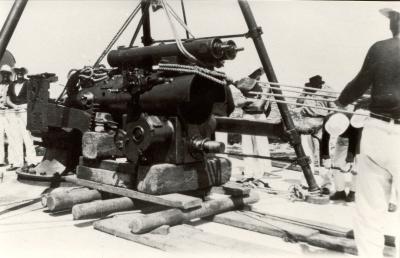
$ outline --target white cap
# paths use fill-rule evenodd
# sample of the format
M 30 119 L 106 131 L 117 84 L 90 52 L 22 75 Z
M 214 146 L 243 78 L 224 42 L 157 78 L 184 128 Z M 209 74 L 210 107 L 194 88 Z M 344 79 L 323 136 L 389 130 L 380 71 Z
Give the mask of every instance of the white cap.
M 368 110 L 363 109 L 360 109 L 356 110 L 354 115 L 351 117 L 350 122 L 351 125 L 356 128 L 360 128 L 364 127 L 365 122 L 368 118 L 370 113 Z
M 9 65 L 5 64 L 1 66 L 0 71 L 1 72 L 7 72 L 12 73 L 11 67 Z
M 350 122 L 347 116 L 342 113 L 335 113 L 329 117 L 327 122 L 325 124 L 325 128 L 328 133 L 332 136 L 338 136 L 344 133 L 347 129 L 350 124 Z
M 380 9 L 379 12 L 383 15 L 388 18 L 390 18 L 390 13 L 395 12 L 399 14 L 400 14 L 400 8 L 394 8 L 396 9 L 390 8 L 382 8 L 384 9 Z

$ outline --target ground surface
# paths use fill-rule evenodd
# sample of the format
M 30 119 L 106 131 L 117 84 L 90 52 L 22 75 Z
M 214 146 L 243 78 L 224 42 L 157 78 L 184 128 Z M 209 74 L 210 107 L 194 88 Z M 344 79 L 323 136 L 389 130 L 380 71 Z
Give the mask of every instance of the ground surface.
M 48 187 L 48 183 L 18 182 L 14 172 L 4 172 L 3 181 L 0 185 L 0 258 L 23 257 L 59 258 L 64 257 L 73 258 L 78 257 L 87 258 L 132 257 L 140 255 L 144 257 L 176 257 L 177 255 L 158 250 L 97 231 L 92 228 L 93 220 L 77 221 L 72 221 L 72 215 L 67 213 L 53 214 L 47 213 L 37 198 Z M 290 185 L 296 182 L 300 182 L 301 173 L 287 170 L 273 173 L 278 176 L 267 178 L 268 182 L 273 189 L 282 192 L 275 196 L 259 190 L 261 200 L 253 206 L 259 210 L 272 211 L 277 214 L 286 215 L 348 227 L 352 226 L 353 203 L 332 203 L 325 205 L 315 205 L 303 202 L 291 202 L 284 193 Z M 265 246 L 265 253 L 259 253 L 259 257 L 352 257 L 348 255 L 310 246 L 300 243 L 288 243 L 279 238 L 248 231 L 211 222 L 197 221 L 192 224 L 204 231 L 231 237 L 246 242 L 251 242 Z M 203 256 L 206 252 L 208 257 L 243 257 L 229 252 L 222 254 L 210 254 L 205 250 L 196 250 L 189 254 L 178 254 L 178 256 Z M 26 205 L 18 205 L 21 200 L 34 199 Z

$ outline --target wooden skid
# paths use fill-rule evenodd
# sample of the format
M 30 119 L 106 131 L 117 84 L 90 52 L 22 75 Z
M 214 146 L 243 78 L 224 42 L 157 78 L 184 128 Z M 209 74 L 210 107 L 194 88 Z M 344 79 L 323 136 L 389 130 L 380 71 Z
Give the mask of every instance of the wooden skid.
M 76 170 L 77 178 L 96 182 L 113 186 L 120 187 L 128 188 L 134 185 L 131 182 L 131 176 L 130 174 L 115 172 L 115 171 L 97 168 L 93 168 L 80 165 L 78 165 Z
M 249 242 L 241 241 L 227 237 L 211 233 L 205 232 L 192 226 L 186 225 L 180 225 L 168 228 L 165 230 L 156 230 L 152 232 L 144 234 L 134 234 L 129 231 L 129 223 L 134 215 L 130 214 L 126 214 L 124 215 L 120 215 L 113 218 L 98 221 L 94 223 L 94 228 L 100 231 L 145 245 L 165 251 L 193 252 L 194 250 L 197 252 L 205 252 L 210 253 L 223 252 L 249 254 L 264 253 L 267 251 L 269 255 L 274 254 L 281 255 L 284 257 L 288 255 L 288 252 L 268 248 Z
M 90 181 L 82 179 L 79 179 L 74 176 L 68 176 L 64 177 L 66 181 L 74 183 L 78 185 L 87 187 L 110 193 L 127 197 L 137 199 L 170 207 L 184 209 L 188 209 L 201 206 L 202 200 L 198 198 L 176 193 L 156 196 L 139 192 L 134 190 L 123 188 L 113 186 Z

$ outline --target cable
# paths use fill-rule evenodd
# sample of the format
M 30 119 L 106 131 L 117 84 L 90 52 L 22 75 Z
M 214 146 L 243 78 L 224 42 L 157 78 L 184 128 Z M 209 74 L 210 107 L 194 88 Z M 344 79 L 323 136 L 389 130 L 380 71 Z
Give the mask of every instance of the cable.
M 225 79 L 227 78 L 227 75 L 223 72 L 212 70 L 198 66 L 188 65 L 175 64 L 167 63 L 161 63 L 157 66 L 162 67 L 167 67 L 183 69 L 189 69 L 196 70 L 218 77 Z
M 179 38 L 178 34 L 170 16 L 169 10 L 167 8 L 165 2 L 165 0 L 161 0 L 161 3 L 162 5 L 166 15 L 176 42 L 178 48 L 181 53 L 188 59 L 195 63 L 200 63 L 200 61 L 186 50 L 181 41 Z
M 297 243 L 298 241 L 296 237 L 292 234 L 286 230 L 276 225 L 270 223 L 261 218 L 261 217 L 254 214 L 249 214 L 248 212 L 242 211 L 235 211 L 235 212 L 243 215 L 256 220 L 265 224 L 273 227 L 282 233 L 284 235 L 280 236 L 284 239 L 284 241 L 292 243 Z
M 310 87 L 304 86 L 300 86 L 283 83 L 268 82 L 256 81 L 262 84 L 265 84 L 273 86 L 278 86 L 290 88 L 297 88 L 304 89 L 315 90 L 321 92 L 337 94 L 340 94 L 340 92 L 332 90 L 321 89 Z
M 272 96 L 278 96 L 288 98 L 303 99 L 307 100 L 322 101 L 333 102 L 336 100 L 320 98 L 315 98 L 299 96 L 291 96 L 280 94 L 269 93 L 263 92 L 258 92 L 250 91 L 246 93 L 259 95 Z
M 305 92 L 303 91 L 294 90 L 284 89 L 280 89 L 282 88 L 271 86 L 273 87 L 267 86 L 261 86 L 261 88 L 266 89 L 279 89 L 286 92 L 303 93 Z M 314 93 L 305 93 L 308 95 L 314 96 L 318 96 L 328 98 L 332 98 L 336 99 L 337 98 L 336 96 L 332 96 L 324 94 Z
M 224 80 L 221 80 L 214 77 L 208 74 L 207 74 L 195 69 L 176 68 L 170 67 L 165 67 L 153 66 L 153 70 L 164 71 L 176 72 L 185 73 L 189 73 L 196 74 L 203 77 L 222 85 L 226 85 L 228 83 Z
M 136 15 L 140 9 L 141 5 L 141 3 L 138 4 L 138 5 L 133 11 L 127 19 L 114 37 L 113 37 L 111 41 L 104 50 L 93 66 L 93 67 L 97 67 L 116 42 L 125 30 Z
M 340 112 L 340 113 L 353 114 L 363 116 L 370 116 L 367 114 L 358 113 L 350 111 L 349 111 L 333 108 L 321 107 L 304 104 L 298 104 L 293 102 L 277 100 L 275 99 L 264 99 L 270 101 L 279 103 L 292 104 L 292 105 L 308 107 L 325 110 L 329 111 Z
M 174 16 L 175 20 L 179 22 L 177 23 L 181 23 L 180 24 L 191 37 L 192 35 L 192 38 L 196 38 L 195 37 L 185 23 L 185 21 L 184 23 L 176 13 L 172 7 L 167 3 L 169 2 L 166 2 L 167 7 L 168 7 L 171 12 L 172 16 Z

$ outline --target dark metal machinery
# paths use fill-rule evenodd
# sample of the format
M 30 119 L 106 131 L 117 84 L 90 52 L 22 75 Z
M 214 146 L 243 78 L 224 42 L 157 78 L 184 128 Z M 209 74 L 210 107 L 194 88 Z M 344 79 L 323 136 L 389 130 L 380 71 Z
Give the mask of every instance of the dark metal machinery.
M 99 65 L 99 59 L 94 67 L 86 67 L 71 74 L 65 89 L 66 97 L 55 100 L 48 99 L 48 91 L 51 75 L 47 74 L 31 77 L 28 107 L 28 129 L 45 139 L 43 143 L 57 149 L 62 149 L 70 154 L 67 169 L 82 165 L 82 160 L 78 162 L 79 156 L 93 160 L 83 165 L 92 164 L 99 165 L 102 160 L 124 157 L 139 170 L 144 166 L 167 163 L 176 166 L 184 166 L 209 160 L 212 153 L 223 152 L 224 144 L 211 140 L 215 131 L 226 131 L 246 133 L 246 129 L 242 122 L 224 117 L 219 118 L 212 115 L 214 104 L 231 102 L 226 85 L 226 77 L 213 69 L 222 66 L 226 60 L 233 60 L 240 49 L 229 38 L 246 36 L 252 38 L 269 81 L 278 82 L 261 36 L 262 30 L 257 25 L 247 1 L 239 0 L 239 4 L 249 29 L 249 33 L 199 38 L 187 38 L 182 40 L 184 48 L 195 57 L 196 62 L 187 58 L 178 43 L 164 44 L 172 40 L 154 40 L 151 34 L 149 9 L 151 1 L 141 0 L 142 17 L 129 46 L 111 51 L 106 58 L 112 69 L 107 69 Z M 308 184 L 310 193 L 319 190 L 300 142 L 299 134 L 295 128 L 286 104 L 278 103 L 283 122 L 281 125 L 271 125 L 265 122 L 252 121 L 251 133 L 273 137 L 286 137 L 294 148 Z M 0 35 L 0 50 L 5 48 L 25 5 L 28 0 L 17 0 Z M 142 47 L 132 47 L 141 27 L 143 28 Z M 82 142 L 82 148 L 61 143 Z M 272 93 L 281 94 L 281 89 L 275 88 Z

